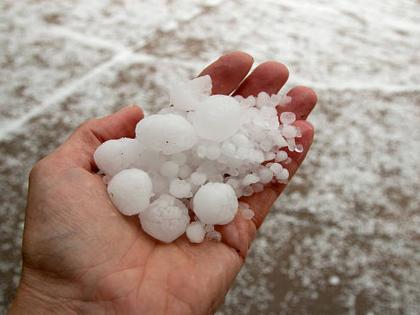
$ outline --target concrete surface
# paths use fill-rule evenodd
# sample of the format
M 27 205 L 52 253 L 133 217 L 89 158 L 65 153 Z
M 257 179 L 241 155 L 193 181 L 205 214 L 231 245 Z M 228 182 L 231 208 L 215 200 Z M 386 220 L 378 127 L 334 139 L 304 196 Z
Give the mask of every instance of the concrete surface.
M 305 84 L 317 89 L 320 104 L 310 119 L 317 128 L 315 143 L 303 167 L 272 211 L 253 246 L 248 260 L 218 314 L 420 314 L 420 53 L 420 2 L 413 0 L 332 1 L 318 0 L 281 0 L 241 1 L 237 0 L 177 1 L 80 0 L 74 1 L 2 0 L 0 7 L 0 312 L 5 310 L 12 297 L 19 278 L 20 249 L 28 173 L 33 163 L 59 145 L 72 130 L 86 119 L 112 112 L 126 104 L 138 103 L 151 113 L 168 102 L 165 86 L 173 80 L 194 76 L 202 67 L 222 53 L 233 50 L 244 50 L 255 56 L 257 63 L 272 58 L 288 64 L 291 74 L 288 88 L 296 84 Z

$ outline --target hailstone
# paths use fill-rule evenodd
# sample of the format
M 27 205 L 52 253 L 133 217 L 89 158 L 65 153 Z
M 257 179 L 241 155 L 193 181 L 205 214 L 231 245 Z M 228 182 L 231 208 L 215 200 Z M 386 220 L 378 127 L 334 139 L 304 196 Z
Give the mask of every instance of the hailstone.
M 138 214 L 149 206 L 150 198 L 152 195 L 152 182 L 148 174 L 142 170 L 138 169 L 126 169 L 115 175 L 110 181 L 107 188 L 110 197 L 113 203 L 119 210 L 121 212 L 126 215 L 131 215 Z
M 152 115 L 145 118 L 138 123 L 136 127 L 136 136 L 139 142 L 147 149 L 161 152 L 168 155 L 181 152 L 192 148 L 197 141 L 197 137 L 194 129 L 188 120 L 181 116 L 176 114 L 161 114 L 157 115 Z
M 141 212 L 139 216 L 141 225 L 144 231 L 156 239 L 166 243 L 169 243 L 175 240 L 185 232 L 190 220 L 186 206 L 179 200 L 169 195 L 165 194 L 154 200 L 147 209 Z
M 205 224 L 220 225 L 226 224 L 232 221 L 238 209 L 238 201 L 234 190 L 230 185 L 223 183 L 207 183 L 199 188 L 193 199 L 193 210 L 201 222 Z

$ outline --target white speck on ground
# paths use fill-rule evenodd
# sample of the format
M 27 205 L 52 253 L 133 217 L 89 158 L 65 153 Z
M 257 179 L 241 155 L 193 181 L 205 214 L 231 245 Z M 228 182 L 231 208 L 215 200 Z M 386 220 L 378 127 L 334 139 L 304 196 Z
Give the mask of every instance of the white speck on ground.
M 319 94 L 319 104 L 310 119 L 316 127 L 315 141 L 307 160 L 268 217 L 260 231 L 245 265 L 218 314 L 417 314 L 420 307 L 420 258 L 418 248 L 420 229 L 420 127 L 420 27 L 420 2 L 413 0 L 334 1 L 245 1 L 229 0 L 200 2 L 196 1 L 59 1 L 5 0 L 0 3 L 0 186 L 2 193 L 0 199 L 0 313 L 12 299 L 20 271 L 20 248 L 28 170 L 34 162 L 55 148 L 80 123 L 89 118 L 106 114 L 130 103 L 136 103 L 155 113 L 169 101 L 166 88 L 177 79 L 192 77 L 210 60 L 227 51 L 246 50 L 259 62 L 274 58 L 287 64 L 292 75 L 287 87 L 304 84 L 314 87 Z M 339 277 L 339 284 L 331 285 L 331 277 Z M 328 155 L 322 152 L 328 146 Z

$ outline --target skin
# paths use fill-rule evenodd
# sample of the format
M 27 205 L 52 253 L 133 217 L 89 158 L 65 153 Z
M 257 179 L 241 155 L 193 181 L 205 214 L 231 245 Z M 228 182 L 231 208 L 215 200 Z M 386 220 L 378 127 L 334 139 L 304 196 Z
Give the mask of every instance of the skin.
M 135 124 L 144 116 L 141 109 L 135 106 L 129 106 L 110 116 L 85 122 L 56 151 L 39 161 L 30 173 L 23 245 L 23 267 L 21 281 L 9 314 L 172 314 L 212 314 L 223 301 L 224 297 L 243 264 L 251 242 L 273 203 L 285 188 L 285 184 L 269 185 L 261 192 L 243 200 L 249 204 L 256 214 L 253 220 L 246 220 L 239 215 L 229 225 L 217 228 L 222 234 L 222 242 L 208 241 L 198 245 L 190 244 L 183 235 L 172 244 L 164 244 L 149 237 L 140 229 L 137 217 L 126 217 L 120 214 L 112 204 L 106 192 L 106 188 L 97 170 L 92 157 L 96 148 L 104 141 L 124 137 L 134 137 Z M 213 94 L 256 95 L 260 92 L 277 93 L 287 81 L 288 71 L 284 65 L 273 61 L 262 63 L 249 74 L 254 58 L 242 52 L 234 52 L 223 56 L 203 70 L 200 75 L 211 75 L 213 82 Z M 293 175 L 304 159 L 313 139 L 313 127 L 305 120 L 315 105 L 317 98 L 313 91 L 305 87 L 295 87 L 287 93 L 293 97 L 291 103 L 278 111 L 294 111 L 299 119 L 296 124 L 300 127 L 303 135 L 298 142 L 304 146 L 304 153 L 291 153 L 293 161 L 286 166 Z

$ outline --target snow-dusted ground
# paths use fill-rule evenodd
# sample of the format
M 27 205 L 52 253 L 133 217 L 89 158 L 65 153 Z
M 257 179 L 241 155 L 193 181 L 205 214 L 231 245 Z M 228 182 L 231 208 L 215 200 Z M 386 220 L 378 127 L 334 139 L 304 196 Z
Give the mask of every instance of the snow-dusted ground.
M 11 299 L 19 276 L 20 246 L 28 171 L 33 163 L 53 149 L 80 123 L 90 117 L 107 114 L 126 104 L 139 103 L 151 112 L 156 110 L 168 101 L 165 86 L 178 78 L 192 77 L 208 62 L 224 52 L 243 49 L 255 56 L 258 63 L 267 59 L 280 60 L 288 65 L 291 73 L 289 87 L 296 83 L 313 86 L 319 94 L 319 106 L 310 118 L 317 128 L 315 142 L 306 162 L 284 195 L 278 202 L 261 230 L 246 264 L 219 313 L 224 314 L 418 314 L 420 310 L 420 68 L 420 2 L 413 0 L 332 1 L 318 0 L 277 0 L 137 1 L 109 0 L 69 1 L 1 0 L 0 5 L 0 230 L 0 312 Z

